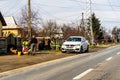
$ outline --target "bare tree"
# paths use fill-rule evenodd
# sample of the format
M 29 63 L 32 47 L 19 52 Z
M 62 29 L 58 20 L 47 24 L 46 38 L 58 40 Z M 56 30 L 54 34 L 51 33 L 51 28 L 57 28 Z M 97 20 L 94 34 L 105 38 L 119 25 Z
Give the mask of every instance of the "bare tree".
M 48 20 L 45 24 L 45 21 L 42 26 L 43 28 L 44 37 L 45 36 L 47 36 L 54 37 L 54 36 L 57 32 L 58 26 L 56 22 L 51 20 Z
M 119 42 L 120 36 L 120 28 L 114 27 L 112 31 L 112 34 L 114 38 L 116 41 L 117 42 Z
M 32 34 L 36 34 L 35 35 L 37 34 L 36 30 L 37 32 L 40 27 L 41 23 L 42 18 L 41 20 L 39 13 L 37 12 L 39 11 L 31 10 L 31 28 Z M 28 24 L 28 16 L 27 11 L 27 7 L 25 7 L 21 10 L 21 14 L 18 22 L 19 24 L 23 29 L 24 30 L 27 32 L 28 28 L 26 27 L 28 27 L 27 22 Z
M 77 36 L 78 35 L 78 31 L 77 28 L 70 27 L 69 25 L 64 24 L 62 27 L 63 32 L 64 34 L 63 35 L 64 39 L 68 38 L 70 36 Z

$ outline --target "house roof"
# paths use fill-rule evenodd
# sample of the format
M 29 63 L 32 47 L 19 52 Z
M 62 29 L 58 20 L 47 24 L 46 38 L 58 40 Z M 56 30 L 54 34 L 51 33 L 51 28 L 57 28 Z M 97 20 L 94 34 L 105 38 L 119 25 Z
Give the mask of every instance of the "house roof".
M 3 26 L 6 26 L 6 23 L 3 17 L 1 11 L 0 14 L 0 20 Z
M 5 20 L 7 25 L 16 25 L 16 23 L 13 17 L 11 16 L 9 17 L 4 17 Z
M 5 21 L 7 25 L 8 26 L 3 26 L 3 29 L 9 28 L 13 29 L 11 28 L 19 28 L 15 21 L 13 17 L 12 16 L 10 17 L 4 17 Z

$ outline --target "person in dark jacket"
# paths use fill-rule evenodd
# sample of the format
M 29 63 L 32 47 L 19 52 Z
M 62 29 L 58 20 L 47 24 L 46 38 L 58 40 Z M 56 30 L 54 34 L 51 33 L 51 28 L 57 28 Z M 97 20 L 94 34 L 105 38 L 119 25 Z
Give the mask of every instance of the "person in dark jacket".
M 52 40 L 48 39 L 47 44 L 47 49 L 50 50 L 51 48 L 51 44 L 50 46 L 51 41 Z
M 35 54 L 37 46 L 37 42 L 38 42 L 35 36 L 33 34 L 31 41 L 30 40 L 31 47 L 31 51 L 35 53 L 32 54 Z

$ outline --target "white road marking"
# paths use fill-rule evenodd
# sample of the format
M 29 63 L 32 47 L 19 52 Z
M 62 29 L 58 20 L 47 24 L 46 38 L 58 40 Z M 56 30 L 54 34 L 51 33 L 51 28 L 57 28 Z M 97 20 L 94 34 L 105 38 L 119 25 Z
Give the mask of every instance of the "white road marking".
M 117 55 L 120 55 L 120 52 L 118 52 Z
M 105 60 L 108 61 L 112 59 L 112 57 L 110 57 Z
M 73 80 L 80 80 L 80 78 L 81 78 L 93 70 L 94 69 L 89 69 L 79 75 L 73 78 Z

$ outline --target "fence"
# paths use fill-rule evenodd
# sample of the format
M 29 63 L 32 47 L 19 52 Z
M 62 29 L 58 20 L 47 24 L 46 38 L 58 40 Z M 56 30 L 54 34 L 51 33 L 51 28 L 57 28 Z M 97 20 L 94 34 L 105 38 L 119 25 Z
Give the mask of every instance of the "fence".
M 4 38 L 0 38 L 0 54 L 3 53 L 9 53 L 10 51 L 11 46 L 12 47 L 20 51 L 22 50 L 22 46 L 21 41 L 22 39 L 18 37 L 14 37 L 11 33 L 9 36 Z

